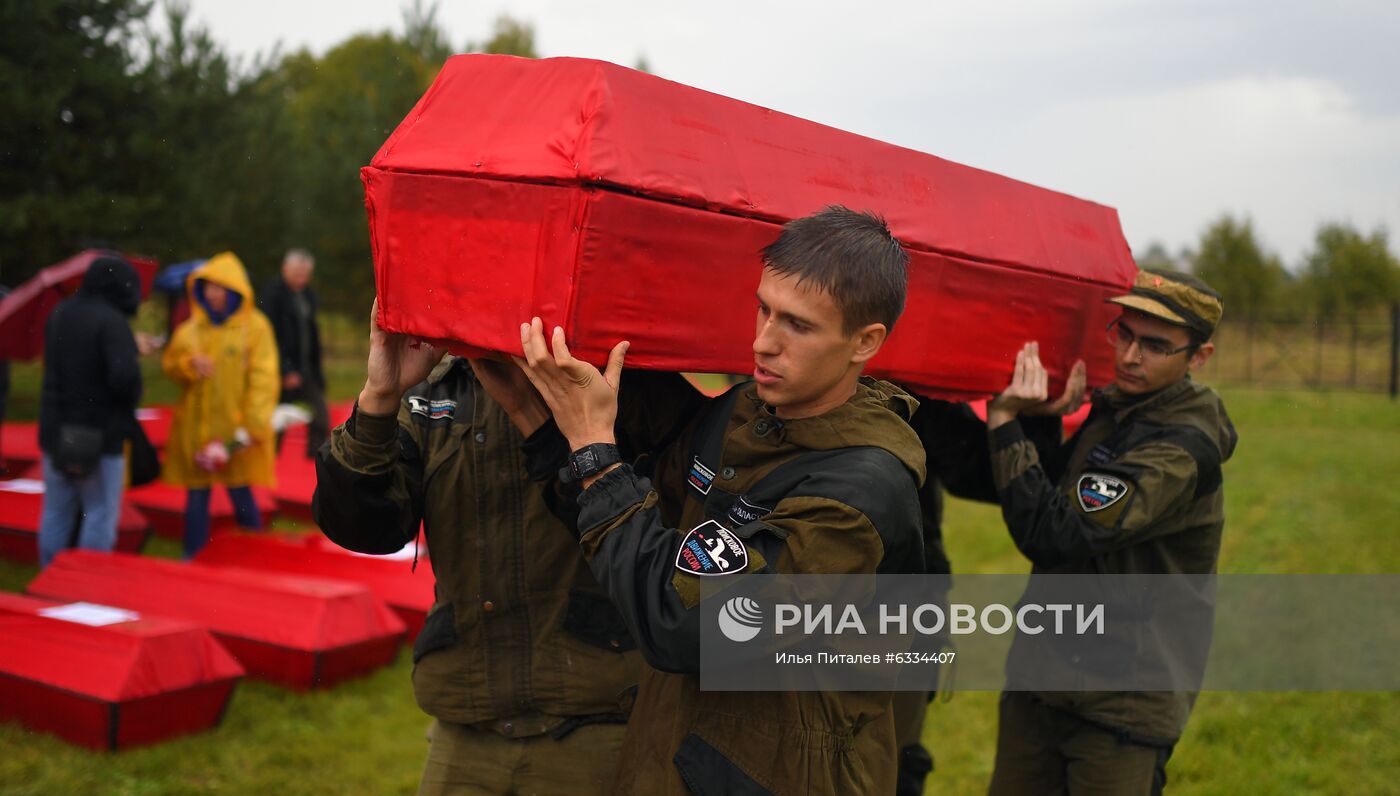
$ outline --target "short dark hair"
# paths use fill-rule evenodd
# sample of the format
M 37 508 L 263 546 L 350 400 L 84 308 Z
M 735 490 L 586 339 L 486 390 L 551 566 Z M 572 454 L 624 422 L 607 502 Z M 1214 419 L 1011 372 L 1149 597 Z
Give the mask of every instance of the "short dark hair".
M 786 223 L 777 240 L 762 250 L 763 264 L 779 274 L 795 276 L 799 282 L 807 281 L 832 296 L 843 315 L 843 332 L 848 336 L 867 324 L 881 322 L 890 331 L 903 311 L 906 299 L 908 255 L 891 233 L 884 219 L 874 213 L 854 211 L 839 205 L 831 205 L 818 213 Z

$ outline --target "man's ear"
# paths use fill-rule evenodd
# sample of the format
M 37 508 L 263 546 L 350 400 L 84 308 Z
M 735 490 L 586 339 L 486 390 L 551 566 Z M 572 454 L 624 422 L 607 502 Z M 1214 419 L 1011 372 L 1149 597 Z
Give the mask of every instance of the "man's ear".
M 888 334 L 886 326 L 882 323 L 871 323 L 856 331 L 853 338 L 857 344 L 850 361 L 855 364 L 862 364 L 874 357 L 879 351 Z
M 1214 353 L 1215 349 L 1213 342 L 1206 342 L 1200 346 L 1192 356 L 1188 365 L 1188 371 L 1196 370 L 1204 366 Z

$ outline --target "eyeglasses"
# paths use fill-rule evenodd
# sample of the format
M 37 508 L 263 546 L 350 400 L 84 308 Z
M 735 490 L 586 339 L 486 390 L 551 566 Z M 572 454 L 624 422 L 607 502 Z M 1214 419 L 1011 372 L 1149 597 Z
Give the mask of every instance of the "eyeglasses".
M 1108 341 L 1116 346 L 1126 350 L 1136 341 L 1140 352 L 1144 358 L 1163 359 L 1188 350 L 1192 348 L 1190 344 L 1177 348 L 1172 348 L 1169 342 L 1155 338 L 1142 338 L 1118 320 L 1109 324 L 1106 331 Z

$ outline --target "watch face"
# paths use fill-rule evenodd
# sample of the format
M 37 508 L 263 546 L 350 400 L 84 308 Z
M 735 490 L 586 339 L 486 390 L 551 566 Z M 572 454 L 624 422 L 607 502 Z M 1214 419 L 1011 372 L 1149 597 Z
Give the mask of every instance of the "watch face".
M 591 474 L 597 468 L 597 460 L 594 451 L 590 449 L 586 449 L 576 455 L 574 459 L 574 465 L 575 471 L 581 475 Z

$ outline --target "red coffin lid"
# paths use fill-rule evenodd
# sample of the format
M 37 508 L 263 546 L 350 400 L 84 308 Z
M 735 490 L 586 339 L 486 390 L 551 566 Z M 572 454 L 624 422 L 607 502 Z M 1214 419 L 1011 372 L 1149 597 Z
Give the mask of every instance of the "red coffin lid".
M 1091 384 L 1106 380 L 1112 365 L 1100 330 L 1113 314 L 1102 300 L 1130 285 L 1137 270 L 1112 208 L 621 67 L 588 59 L 464 55 L 450 58 L 436 80 L 363 171 L 384 327 L 477 349 L 511 351 L 514 326 L 533 313 L 565 326 L 576 355 L 598 362 L 617 339 L 630 339 L 629 365 L 666 370 L 748 370 L 752 327 L 751 292 L 760 248 L 777 235 L 776 225 L 837 203 L 882 214 L 911 254 L 909 304 L 890 342 L 868 372 L 947 395 L 984 395 L 1005 385 L 1016 351 L 1025 340 L 1039 339 L 1051 374 L 1061 379 L 1075 357 L 1088 359 Z
M 348 582 L 157 559 L 134 555 L 72 550 L 62 553 L 28 585 L 28 592 L 41 596 L 94 602 L 185 619 L 201 624 L 218 633 L 252 639 L 288 648 L 309 651 L 326 650 L 401 633 L 406 629 L 396 615 L 364 586 Z
M 233 657 L 202 628 L 192 622 L 141 613 L 136 619 L 95 626 L 84 621 L 100 621 L 104 606 L 80 606 L 0 592 L 0 672 L 108 701 L 125 701 L 244 675 L 244 670 Z M 43 612 L 55 609 L 70 619 L 46 616 Z
M 38 533 L 43 507 L 44 484 L 40 477 L 0 480 L 0 529 Z M 149 520 L 137 509 L 124 499 L 119 510 L 118 532 L 142 532 L 149 527 Z
M 405 558 L 362 555 L 323 546 L 309 539 L 290 541 L 263 534 L 227 533 L 215 535 L 195 559 L 199 562 L 212 565 L 241 567 L 246 569 L 288 573 L 343 580 L 364 585 L 388 604 L 427 612 L 434 602 L 434 578 L 425 556 L 414 570 L 411 560 Z
M 578 58 L 529 59 L 481 54 L 450 57 L 436 81 L 370 162 L 375 169 L 565 184 L 590 184 L 710 210 L 778 222 L 799 218 L 834 203 L 880 212 L 906 247 L 1033 269 L 1113 286 L 1128 286 L 1137 272 L 1114 209 L 1105 206 L 605 62 Z

